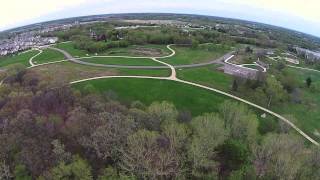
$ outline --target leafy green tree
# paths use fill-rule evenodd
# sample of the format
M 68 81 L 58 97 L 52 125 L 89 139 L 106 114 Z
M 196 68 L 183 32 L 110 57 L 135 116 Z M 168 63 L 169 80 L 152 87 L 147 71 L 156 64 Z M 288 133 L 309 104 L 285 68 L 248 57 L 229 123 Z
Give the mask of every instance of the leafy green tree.
M 267 77 L 266 86 L 266 92 L 268 97 L 268 101 L 267 106 L 270 107 L 272 103 L 276 103 L 284 99 L 286 94 L 283 88 L 283 87 L 280 82 L 275 79 L 277 78 L 271 77 Z
M 72 179 L 77 180 L 75 179 L 82 180 L 92 180 L 91 168 L 89 164 L 84 160 L 77 156 L 75 156 L 74 158 L 73 156 L 73 161 L 69 164 L 67 164 L 64 162 L 59 163 L 59 165 L 55 167 L 51 170 L 51 178 L 49 179 L 56 180 L 67 180 Z
M 169 139 L 171 148 L 174 149 L 175 149 L 181 153 L 185 153 L 182 151 L 185 151 L 185 146 L 187 145 L 189 136 L 190 134 L 190 130 L 186 124 L 184 124 L 178 123 L 174 121 L 171 121 L 162 126 L 163 135 L 164 135 Z
M 17 180 L 32 180 L 32 178 L 27 169 L 26 170 L 26 166 L 19 164 L 21 165 L 17 165 L 14 170 L 14 178 Z
M 215 178 L 218 172 L 217 166 L 218 168 L 218 163 L 214 160 L 216 156 L 216 148 L 220 145 L 227 139 L 228 135 L 228 131 L 224 128 L 224 124 L 222 120 L 218 116 L 214 114 L 206 114 L 203 116 L 199 116 L 192 120 L 191 125 L 193 129 L 193 134 L 191 143 L 188 151 L 189 159 L 192 163 L 192 175 L 199 178 Z
M 193 49 L 197 49 L 199 46 L 199 41 L 197 40 L 192 40 L 192 42 L 191 46 Z
M 289 134 L 269 134 L 263 139 L 262 144 L 254 149 L 254 161 L 253 163 L 257 172 L 257 176 L 263 179 L 286 179 L 290 180 L 298 178 L 299 169 L 302 169 L 303 156 L 305 149 L 303 140 L 299 137 L 295 135 Z
M 238 84 L 236 80 L 234 80 L 232 86 L 232 91 L 237 91 L 238 89 Z
M 220 151 L 221 151 L 220 155 L 224 158 L 223 159 L 226 168 L 232 170 L 237 170 L 243 165 L 245 165 L 249 163 L 249 160 L 251 153 L 248 146 L 244 143 L 240 141 L 231 139 L 229 140 L 227 140 L 222 146 Z
M 221 114 L 224 121 L 224 127 L 230 130 L 230 136 L 235 139 L 239 139 L 243 141 L 244 142 L 248 142 L 253 143 L 256 139 L 257 133 L 258 121 L 256 115 L 245 106 L 243 104 L 231 102 L 232 101 L 226 101 L 221 105 L 220 110 L 220 114 Z
M 308 88 L 311 86 L 312 82 L 311 76 L 310 78 L 309 76 L 306 80 L 306 84 Z
M 98 180 L 134 180 L 137 179 L 133 176 L 129 176 L 123 175 L 118 173 L 116 169 L 110 166 L 106 168 L 105 168 L 103 172 L 103 174 L 98 177 Z
M 169 103 L 164 101 L 160 103 L 158 102 L 156 102 L 152 103 L 147 109 L 147 111 L 150 116 L 150 123 L 151 129 L 159 129 L 160 126 L 162 122 L 176 120 L 178 116 L 178 112 L 174 105 L 171 103 Z

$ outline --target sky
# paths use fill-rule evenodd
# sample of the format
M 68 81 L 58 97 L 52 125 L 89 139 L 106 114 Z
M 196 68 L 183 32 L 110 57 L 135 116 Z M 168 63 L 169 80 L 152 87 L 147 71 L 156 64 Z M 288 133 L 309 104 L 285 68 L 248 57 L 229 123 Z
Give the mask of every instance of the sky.
M 280 26 L 296 30 L 320 37 L 320 0 L 150 0 L 62 0 L 0 0 L 1 4 L 0 9 L 0 31 L 24 25 L 45 21 L 70 17 L 89 15 L 116 13 L 143 13 L 152 12 L 175 13 L 181 13 L 207 15 L 242 19 Z

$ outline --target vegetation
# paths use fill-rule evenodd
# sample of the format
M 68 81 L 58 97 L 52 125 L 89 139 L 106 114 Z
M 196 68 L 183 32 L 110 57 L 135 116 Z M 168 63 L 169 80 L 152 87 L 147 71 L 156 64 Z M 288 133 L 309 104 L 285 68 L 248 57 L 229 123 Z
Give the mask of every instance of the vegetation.
M 207 112 L 217 111 L 217 104 L 219 104 L 225 100 L 225 97 L 216 94 L 212 94 L 211 92 L 191 86 L 170 81 L 147 79 L 113 78 L 115 79 L 104 79 L 89 81 L 74 85 L 74 88 L 78 89 L 83 92 L 90 88 L 90 92 L 93 92 L 103 94 L 110 91 L 117 92 L 120 101 L 125 104 L 129 104 L 137 99 L 147 105 L 148 105 L 155 101 L 166 101 L 173 102 L 176 107 L 180 110 L 189 110 L 192 114 L 197 115 Z
M 231 49 L 227 46 L 219 45 L 213 45 L 207 44 L 209 45 L 202 45 L 197 48 L 176 46 L 171 47 L 176 51 L 176 55 L 172 57 L 164 59 L 162 60 L 168 63 L 173 65 L 188 64 L 192 64 L 204 62 L 207 62 L 211 60 L 214 60 L 222 56 L 230 50 Z
M 0 67 L 4 67 L 10 65 L 18 63 L 22 64 L 26 66 L 29 66 L 29 59 L 38 53 L 37 51 L 28 51 L 30 52 L 22 53 L 15 55 L 10 56 L 0 57 Z
M 216 93 L 177 82 L 166 80 L 130 78 L 116 78 L 92 80 L 70 85 L 72 81 L 100 76 L 133 75 L 137 76 L 141 75 L 166 77 L 170 75 L 170 69 L 133 69 L 96 67 L 64 62 L 27 69 L 28 61 L 38 51 L 30 51 L 25 53 L 0 58 L 1 71 L 0 102 L 0 179 L 46 179 L 50 180 L 61 179 L 204 179 L 317 179 L 320 175 L 320 149 L 307 142 L 284 122 Z M 258 60 L 269 65 L 267 73 L 258 72 L 256 80 L 230 76 L 220 71 L 220 64 L 187 69 L 177 69 L 178 78 L 212 87 L 238 96 L 267 108 L 284 116 L 313 138 L 320 141 L 320 96 L 320 75 L 316 72 L 299 70 L 288 67 L 280 57 L 277 62 L 266 58 L 267 49 L 276 48 L 276 56 L 288 50 L 295 54 L 294 45 L 312 49 L 319 48 L 320 41 L 314 38 L 274 27 L 254 23 L 198 16 L 150 15 L 146 19 L 172 19 L 179 17 L 179 21 L 190 21 L 191 27 L 160 26 L 156 28 L 116 29 L 115 27 L 132 25 L 132 23 L 114 21 L 74 26 L 69 30 L 46 33 L 42 36 L 58 36 L 61 41 L 73 41 L 54 45 L 77 57 L 101 55 L 148 57 L 160 57 L 172 53 L 165 47 L 169 44 L 181 44 L 172 46 L 176 51 L 176 55 L 162 60 L 173 65 L 199 63 L 211 61 L 234 49 L 236 56 L 232 61 L 237 64 L 251 64 Z M 161 65 L 148 58 L 135 59 L 94 57 L 82 60 L 101 64 L 142 65 L 146 66 Z M 34 59 L 35 64 L 64 59 L 63 54 L 46 48 L 43 53 Z M 303 67 L 316 67 L 317 63 L 300 58 Z M 257 66 L 247 65 L 246 67 L 257 68 Z M 140 17 L 144 15 L 131 15 Z
M 61 53 L 57 51 L 49 49 L 44 49 L 42 53 L 38 56 L 33 59 L 33 63 L 36 64 L 40 64 L 54 61 L 63 60 L 65 59 L 64 55 Z
M 144 58 L 139 59 L 133 58 L 116 58 L 110 57 L 112 58 L 100 57 L 93 57 L 91 58 L 81 59 L 81 61 L 88 62 L 96 64 L 102 64 L 115 65 L 119 65 L 138 66 L 163 66 L 163 65 L 150 59 Z
M 277 124 L 271 131 L 260 134 L 259 123 L 255 114 L 244 105 L 230 101 L 215 100 L 215 110 L 210 113 L 203 114 L 199 111 L 197 116 L 188 116 L 177 106 L 166 101 L 150 102 L 146 105 L 138 101 L 123 105 L 116 101 L 118 91 L 105 91 L 105 93 L 95 94 L 97 85 L 109 86 L 107 80 L 103 84 L 93 80 L 93 85 L 86 85 L 81 92 L 73 90 L 65 86 L 52 89 L 48 81 L 43 82 L 35 76 L 30 76 L 31 71 L 21 71 L 17 74 L 12 74 L 0 89 L 0 96 L 3 100 L 0 111 L 2 125 L 0 131 L 0 178 L 29 179 L 131 179 L 218 179 L 240 178 L 245 179 L 251 178 L 266 179 L 313 179 L 318 177 L 320 166 L 318 159 L 320 150 L 316 147 L 305 147 L 303 139 L 289 131 L 282 131 L 282 126 Z M 170 89 L 175 86 L 167 82 L 161 82 Z M 140 84 L 152 83 L 153 80 L 147 81 L 141 80 Z M 191 88 L 187 90 L 190 95 L 198 95 L 199 92 L 190 93 Z

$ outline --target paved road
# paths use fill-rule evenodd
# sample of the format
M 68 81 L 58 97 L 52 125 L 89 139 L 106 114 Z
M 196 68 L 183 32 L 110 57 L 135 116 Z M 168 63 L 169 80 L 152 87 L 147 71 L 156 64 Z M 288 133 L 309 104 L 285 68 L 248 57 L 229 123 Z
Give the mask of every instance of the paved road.
M 171 54 L 167 56 L 157 57 L 141 57 L 121 56 L 95 56 L 85 57 L 75 58 L 70 54 L 64 50 L 52 47 L 49 47 L 49 48 L 60 52 L 63 53 L 66 59 L 72 62 L 85 65 L 100 67 L 115 68 L 140 69 L 168 69 L 168 65 L 160 66 L 135 66 L 119 65 L 115 65 L 99 64 L 81 61 L 81 59 L 87 59 L 95 57 L 104 57 L 109 58 L 113 57 L 124 58 L 143 59 L 162 59 L 171 57 L 175 55 L 175 51 L 170 47 L 173 45 L 168 45 L 167 48 L 172 52 Z M 217 59 L 207 62 L 195 64 L 181 65 L 174 65 L 173 67 L 178 69 L 185 68 L 192 68 L 205 66 L 209 65 L 214 64 L 219 61 L 223 61 L 223 60 L 231 57 L 233 53 L 233 51 L 232 51 Z

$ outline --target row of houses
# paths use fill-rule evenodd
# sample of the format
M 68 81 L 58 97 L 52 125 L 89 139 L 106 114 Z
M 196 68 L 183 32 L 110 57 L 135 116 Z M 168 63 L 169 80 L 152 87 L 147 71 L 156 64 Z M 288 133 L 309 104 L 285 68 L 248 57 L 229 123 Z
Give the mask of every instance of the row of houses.
M 20 36 L 11 40 L 7 40 L 0 43 L 0 56 L 3 56 L 16 53 L 20 51 L 23 51 L 29 49 L 33 47 L 37 47 L 55 43 L 59 40 L 58 39 L 57 37 L 51 37 L 31 36 Z

